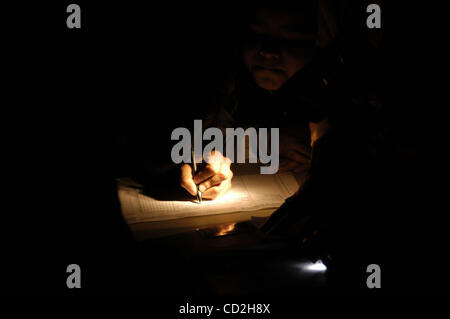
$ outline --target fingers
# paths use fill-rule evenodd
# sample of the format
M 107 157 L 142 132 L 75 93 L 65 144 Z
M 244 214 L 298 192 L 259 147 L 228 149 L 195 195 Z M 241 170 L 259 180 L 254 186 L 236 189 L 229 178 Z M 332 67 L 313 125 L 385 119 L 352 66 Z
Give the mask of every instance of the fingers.
M 200 184 L 199 185 L 199 189 L 202 193 L 206 190 L 214 186 L 218 185 L 224 181 L 229 180 L 231 180 L 233 174 L 230 168 L 227 164 L 223 164 L 217 173 L 216 173 L 210 178 Z
M 180 185 L 190 193 L 190 194 L 195 196 L 197 193 L 197 187 L 192 177 L 192 169 L 191 165 L 187 164 L 183 164 L 181 167 Z
M 280 161 L 280 165 L 279 168 L 278 173 L 283 173 L 287 172 L 292 171 L 301 166 L 303 166 L 304 165 L 298 162 L 287 159 L 283 159 L 285 160 Z
M 233 174 L 230 168 L 231 162 L 228 158 L 224 157 L 220 152 L 215 152 L 213 151 L 209 157 L 208 162 L 204 168 L 195 175 L 193 181 L 202 193 L 202 198 L 209 199 L 214 199 L 226 193 L 231 187 L 231 181 Z
M 296 169 L 295 167 L 293 171 L 295 172 L 293 173 L 299 173 L 306 172 L 309 168 L 309 166 L 305 165 L 301 165 L 297 166 Z
M 199 184 L 211 178 L 216 175 L 220 174 L 225 175 L 224 178 L 217 177 L 216 183 L 220 182 L 228 177 L 229 169 L 231 162 L 228 158 L 224 157 L 221 153 L 217 151 L 213 151 L 209 157 L 208 155 L 206 166 L 202 170 L 198 172 L 194 178 L 194 183 Z
M 208 189 L 203 193 L 202 194 L 202 198 L 211 200 L 222 196 L 228 192 L 231 188 L 231 179 L 227 179 L 229 180 L 224 181 L 218 185 L 212 187 Z
M 309 159 L 311 156 L 311 148 L 308 146 L 304 144 L 296 144 L 296 146 L 294 150 L 301 154 Z
M 218 174 L 211 177 L 211 178 L 200 184 L 198 185 L 199 189 L 202 193 L 213 186 L 219 185 L 222 181 L 226 180 L 226 176 L 224 174 L 220 173 L 218 173 Z
M 219 173 L 220 169 L 220 163 L 216 163 L 212 164 L 213 163 L 208 163 L 203 169 L 196 174 L 193 180 L 195 184 L 199 184 L 204 181 L 210 178 Z
M 291 160 L 295 161 L 299 163 L 308 163 L 310 160 L 309 156 L 303 153 L 300 153 L 294 150 L 288 150 L 286 154 L 285 153 L 285 157 L 289 158 Z
M 233 174 L 230 168 L 231 161 L 225 157 L 219 152 L 212 152 L 210 157 L 209 157 L 207 165 L 193 177 L 193 173 L 192 166 L 188 164 L 183 164 L 181 167 L 180 185 L 189 192 L 194 197 L 197 193 L 197 184 L 199 192 L 202 192 L 202 198 L 209 199 L 214 199 L 226 193 L 231 187 L 231 181 Z

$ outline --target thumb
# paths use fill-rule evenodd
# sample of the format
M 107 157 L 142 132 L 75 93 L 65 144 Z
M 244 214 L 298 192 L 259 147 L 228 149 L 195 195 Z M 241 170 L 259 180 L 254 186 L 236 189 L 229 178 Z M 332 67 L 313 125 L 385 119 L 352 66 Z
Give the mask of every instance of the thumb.
M 197 191 L 197 189 L 196 185 L 193 180 L 192 172 L 192 168 L 191 165 L 187 164 L 183 164 L 181 167 L 180 185 L 185 189 L 192 195 L 196 195 Z

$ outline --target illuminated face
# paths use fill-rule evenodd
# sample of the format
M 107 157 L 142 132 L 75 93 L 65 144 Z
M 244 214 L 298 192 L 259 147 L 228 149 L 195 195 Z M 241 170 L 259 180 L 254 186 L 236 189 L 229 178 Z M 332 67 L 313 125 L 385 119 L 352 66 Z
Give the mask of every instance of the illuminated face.
M 244 42 L 243 51 L 243 55 L 245 63 L 256 83 L 263 88 L 272 91 L 277 90 L 285 84 L 292 76 L 303 68 L 310 60 L 314 52 L 317 32 L 316 29 L 316 18 L 317 16 L 315 12 L 279 10 L 259 9 L 250 23 L 248 33 Z

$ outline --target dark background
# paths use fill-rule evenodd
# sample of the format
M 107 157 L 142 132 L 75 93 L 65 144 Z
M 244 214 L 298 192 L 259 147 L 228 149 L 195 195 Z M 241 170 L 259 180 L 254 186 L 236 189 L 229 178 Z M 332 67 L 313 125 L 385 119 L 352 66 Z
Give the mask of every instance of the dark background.
M 67 2 L 6 5 L 3 10 L 2 31 L 4 35 L 3 60 L 6 67 L 3 84 L 2 119 L 4 186 L 2 234 L 2 273 L 6 280 L 1 293 L 37 297 L 43 296 L 70 297 L 109 295 L 112 278 L 116 278 L 119 288 L 126 280 L 123 275 L 135 247 L 117 209 L 117 203 L 111 181 L 116 174 L 120 175 L 124 157 L 117 148 L 117 139 L 122 133 L 145 127 L 151 132 L 170 135 L 173 125 L 184 118 L 187 110 L 195 108 L 204 91 L 220 79 L 217 71 L 228 68 L 223 62 L 233 41 L 233 15 L 240 7 L 225 2 L 207 6 L 181 5 L 177 3 L 154 4 L 76 1 L 82 8 L 82 29 L 67 30 L 65 23 Z M 380 80 L 382 93 L 391 112 L 397 135 L 406 155 L 394 179 L 399 182 L 395 203 L 385 202 L 386 209 L 372 218 L 385 220 L 383 232 L 389 235 L 385 260 L 391 274 L 387 285 L 398 285 L 397 280 L 413 291 L 412 296 L 437 292 L 441 287 L 441 273 L 445 273 L 445 262 L 440 269 L 435 268 L 444 253 L 440 218 L 446 209 L 437 207 L 442 189 L 437 182 L 443 174 L 435 152 L 439 125 L 434 121 L 440 115 L 430 108 L 434 94 L 428 93 L 436 78 L 431 62 L 438 53 L 435 28 L 429 22 L 426 7 L 400 6 L 396 8 L 390 4 L 383 7 L 385 41 L 382 48 L 383 71 Z M 88 287 L 82 291 L 68 291 L 65 287 L 65 267 L 71 263 L 77 263 L 88 272 Z

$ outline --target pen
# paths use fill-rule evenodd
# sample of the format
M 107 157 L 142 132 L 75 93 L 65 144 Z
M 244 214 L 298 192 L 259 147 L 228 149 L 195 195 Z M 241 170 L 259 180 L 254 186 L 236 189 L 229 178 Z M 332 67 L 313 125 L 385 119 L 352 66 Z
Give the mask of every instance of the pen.
M 193 174 L 194 176 L 197 171 L 197 167 L 195 159 L 195 156 L 193 148 L 192 147 L 191 151 Z M 202 204 L 202 194 L 199 190 L 198 185 L 196 185 L 197 189 L 197 197 L 198 203 Z

